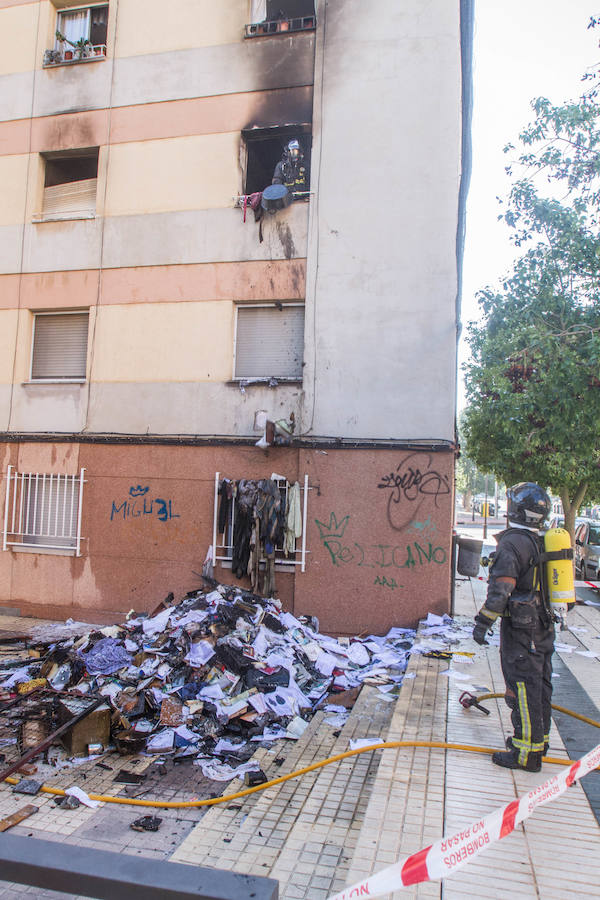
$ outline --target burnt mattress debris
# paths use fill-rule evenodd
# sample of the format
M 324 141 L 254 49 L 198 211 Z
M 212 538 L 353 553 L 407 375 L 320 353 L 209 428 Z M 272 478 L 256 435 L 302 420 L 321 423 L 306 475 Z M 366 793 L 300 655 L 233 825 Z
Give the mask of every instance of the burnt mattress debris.
M 122 755 L 144 753 L 180 758 L 192 756 L 207 777 L 224 781 L 253 771 L 257 767 L 250 759 L 258 744 L 300 739 L 316 709 L 324 709 L 332 726 L 341 726 L 363 683 L 377 685 L 387 701 L 398 695 L 416 633 L 411 629 L 393 628 L 384 636 L 374 635 L 337 639 L 319 632 L 315 616 L 295 616 L 283 610 L 280 600 L 266 598 L 207 578 L 207 588 L 190 592 L 177 603 L 170 594 L 155 615 L 134 615 L 121 624 L 104 627 L 77 624 L 46 626 L 27 635 L 18 651 L 0 643 L 0 713 L 12 705 L 11 714 L 17 715 L 19 697 L 34 692 L 28 702 L 30 710 L 36 696 L 60 701 L 67 717 L 79 709 L 73 700 L 103 699 L 106 705 L 95 713 L 100 724 L 103 709 L 107 709 L 104 731 L 90 728 L 78 743 L 71 737 L 70 750 L 77 744 L 82 754 L 97 755 L 114 746 Z

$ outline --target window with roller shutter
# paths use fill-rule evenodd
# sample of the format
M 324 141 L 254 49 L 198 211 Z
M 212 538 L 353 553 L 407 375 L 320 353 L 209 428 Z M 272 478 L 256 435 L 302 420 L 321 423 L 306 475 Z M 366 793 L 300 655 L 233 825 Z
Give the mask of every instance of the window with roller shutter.
M 44 191 L 41 216 L 42 220 L 57 219 L 91 218 L 95 216 L 96 205 L 98 163 L 98 147 L 81 150 L 42 154 L 45 161 Z
M 304 304 L 279 304 L 257 306 L 238 306 L 236 322 L 234 379 L 256 378 L 269 378 L 301 380 L 303 371 L 304 319 Z
M 31 374 L 31 381 L 85 381 L 86 371 L 89 313 L 85 311 L 54 313 L 39 313 L 35 315 L 33 335 Z

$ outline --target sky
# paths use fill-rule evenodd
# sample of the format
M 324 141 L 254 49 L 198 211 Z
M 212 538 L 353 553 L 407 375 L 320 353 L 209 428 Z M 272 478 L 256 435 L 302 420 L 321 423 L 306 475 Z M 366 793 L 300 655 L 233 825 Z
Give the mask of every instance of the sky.
M 600 59 L 600 27 L 588 30 L 587 26 L 591 15 L 600 13 L 600 0 L 595 4 L 589 0 L 475 0 L 474 71 L 474 103 L 472 129 L 472 174 L 467 205 L 467 225 L 463 272 L 462 316 L 463 334 L 459 351 L 459 366 L 468 358 L 469 350 L 465 337 L 467 322 L 478 316 L 476 293 L 487 285 L 495 283 L 508 272 L 517 254 L 509 239 L 510 229 L 497 218 L 501 210 L 496 197 L 506 198 L 510 189 L 510 180 L 504 170 L 511 157 L 503 153 L 503 147 L 509 142 L 516 144 L 519 132 L 533 117 L 530 103 L 535 97 L 546 96 L 555 104 L 578 97 L 584 89 L 581 77 L 587 68 Z M 464 405 L 462 375 L 459 371 L 459 411 Z

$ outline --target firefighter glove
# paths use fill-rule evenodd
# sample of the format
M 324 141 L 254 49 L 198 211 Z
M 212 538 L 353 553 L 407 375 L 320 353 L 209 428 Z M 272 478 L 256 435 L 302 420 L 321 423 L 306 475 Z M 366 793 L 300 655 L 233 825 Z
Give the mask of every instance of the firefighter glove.
M 493 621 L 480 611 L 475 618 L 475 625 L 473 631 L 473 639 L 480 645 L 487 644 L 486 636 L 492 625 L 493 625 Z

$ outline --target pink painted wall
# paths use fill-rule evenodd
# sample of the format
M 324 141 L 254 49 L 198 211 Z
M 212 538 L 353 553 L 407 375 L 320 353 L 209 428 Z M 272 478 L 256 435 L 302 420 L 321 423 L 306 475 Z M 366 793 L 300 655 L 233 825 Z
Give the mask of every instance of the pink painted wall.
M 315 613 L 320 620 L 322 630 L 352 634 L 385 632 L 393 625 L 410 626 L 430 610 L 437 613 L 449 612 L 453 487 L 453 457 L 450 452 L 429 454 L 397 450 L 366 450 L 320 451 L 300 451 L 299 469 L 308 472 L 313 489 L 310 495 L 310 511 L 307 534 L 311 554 L 306 575 L 297 579 L 295 595 L 295 613 Z
M 232 479 L 269 477 L 275 471 L 293 481 L 309 474 L 307 545 L 309 551 L 306 572 L 277 573 L 278 594 L 288 610 L 318 615 L 323 631 L 350 634 L 387 631 L 391 625 L 411 625 L 429 610 L 440 613 L 449 609 L 453 461 L 451 453 L 413 454 L 403 451 L 269 449 L 267 453 L 252 447 L 174 447 L 154 445 L 42 444 L 44 443 L 0 444 L 3 472 L 9 462 L 23 471 L 74 472 L 86 468 L 82 522 L 83 550 L 81 558 L 36 553 L 0 552 L 0 607 L 19 608 L 22 613 L 63 619 L 69 616 L 96 621 L 119 621 L 130 609 L 151 610 L 172 590 L 177 597 L 202 585 L 197 576 L 212 538 L 215 471 Z M 217 579 L 249 587 L 248 579 L 239 583 L 228 568 L 216 568 Z M 4 503 L 4 481 L 0 501 Z

